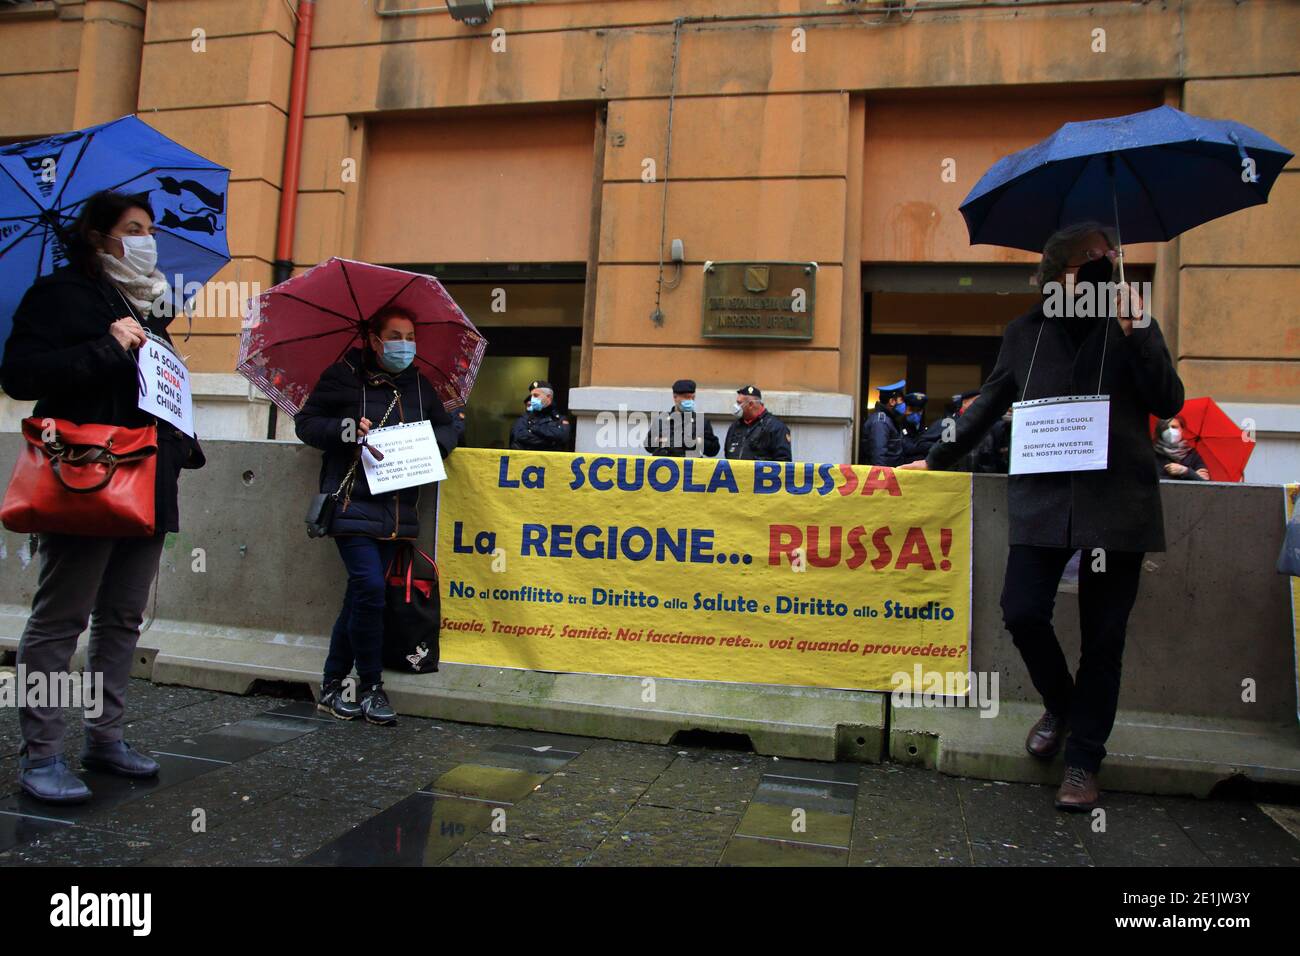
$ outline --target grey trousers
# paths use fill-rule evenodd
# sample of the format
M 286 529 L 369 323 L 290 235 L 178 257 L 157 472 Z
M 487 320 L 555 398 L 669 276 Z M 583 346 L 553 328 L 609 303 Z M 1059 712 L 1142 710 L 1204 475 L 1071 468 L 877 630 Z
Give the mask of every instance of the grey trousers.
M 97 716 L 85 716 L 85 728 L 89 743 L 106 743 L 121 740 L 126 694 L 135 649 L 152 583 L 158 568 L 165 537 L 109 538 L 43 534 L 39 536 L 40 571 L 32 608 L 19 644 L 16 661 L 27 673 L 66 674 L 80 634 L 90 622 L 86 672 L 102 680 L 102 707 Z M 19 722 L 25 753 L 34 760 L 64 753 L 65 717 L 61 707 L 20 707 Z

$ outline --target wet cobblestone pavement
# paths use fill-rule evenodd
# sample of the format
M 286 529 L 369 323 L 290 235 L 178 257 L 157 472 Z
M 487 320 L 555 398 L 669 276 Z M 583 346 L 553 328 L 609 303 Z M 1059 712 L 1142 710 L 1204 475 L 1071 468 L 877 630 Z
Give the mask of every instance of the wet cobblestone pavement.
M 306 702 L 227 695 L 134 681 L 129 694 L 127 739 L 163 763 L 160 779 L 139 783 L 86 774 L 96 797 L 82 808 L 37 805 L 17 792 L 17 712 L 0 711 L 0 865 L 271 865 L 276 864 L 466 866 L 796 865 L 800 866 L 969 865 L 1251 865 L 1300 865 L 1300 809 L 1251 803 L 1107 794 L 1105 832 L 1094 832 L 1091 818 L 1055 812 L 1050 788 L 953 778 L 897 765 L 827 764 L 692 747 L 650 745 L 409 718 L 390 728 L 333 720 Z M 80 717 L 69 713 L 68 763 L 79 770 Z

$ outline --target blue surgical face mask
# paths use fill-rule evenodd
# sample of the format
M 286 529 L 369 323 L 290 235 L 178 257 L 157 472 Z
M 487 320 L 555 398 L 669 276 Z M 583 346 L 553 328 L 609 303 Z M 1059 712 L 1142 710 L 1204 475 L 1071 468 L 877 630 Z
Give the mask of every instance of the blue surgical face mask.
M 695 410 L 695 401 L 692 399 L 683 399 L 678 403 L 681 409 L 681 410 L 689 412 Z
M 389 340 L 383 342 L 383 352 L 380 358 L 380 362 L 386 370 L 394 374 L 402 372 L 411 365 L 416 355 L 416 345 L 415 341 L 399 340 Z
M 533 396 L 528 400 L 528 410 L 532 412 L 539 412 L 543 407 L 542 401 L 539 397 Z

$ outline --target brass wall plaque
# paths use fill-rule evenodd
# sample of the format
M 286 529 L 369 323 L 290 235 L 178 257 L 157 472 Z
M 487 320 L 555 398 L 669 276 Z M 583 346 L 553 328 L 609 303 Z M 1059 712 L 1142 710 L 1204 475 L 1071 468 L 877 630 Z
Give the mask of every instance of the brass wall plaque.
M 812 340 L 813 335 L 814 297 L 817 264 L 810 262 L 710 262 L 706 264 L 703 290 L 702 337 Z

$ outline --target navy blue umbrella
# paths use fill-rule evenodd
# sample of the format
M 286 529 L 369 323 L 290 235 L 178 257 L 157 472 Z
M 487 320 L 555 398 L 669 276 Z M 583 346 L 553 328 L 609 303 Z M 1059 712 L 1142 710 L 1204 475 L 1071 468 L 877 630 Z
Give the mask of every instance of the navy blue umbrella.
M 1114 225 L 1123 242 L 1165 241 L 1203 223 L 1247 207 L 1265 203 L 1274 180 L 1294 154 L 1256 130 L 1234 121 L 1199 118 L 1167 106 L 1128 115 L 1066 124 L 1044 141 L 1000 160 L 984 174 L 960 207 L 972 244 L 992 244 L 1040 253 L 1051 234 L 1068 224 L 1091 220 Z
M 226 229 L 229 170 L 183 147 L 136 118 L 129 116 L 90 128 L 0 147 L 0 344 L 7 338 L 18 303 L 34 279 L 68 263 L 60 234 L 78 214 L 86 199 L 100 190 L 111 189 L 147 199 L 154 213 L 158 248 L 158 266 L 174 291 L 195 283 L 206 283 L 229 259 Z

